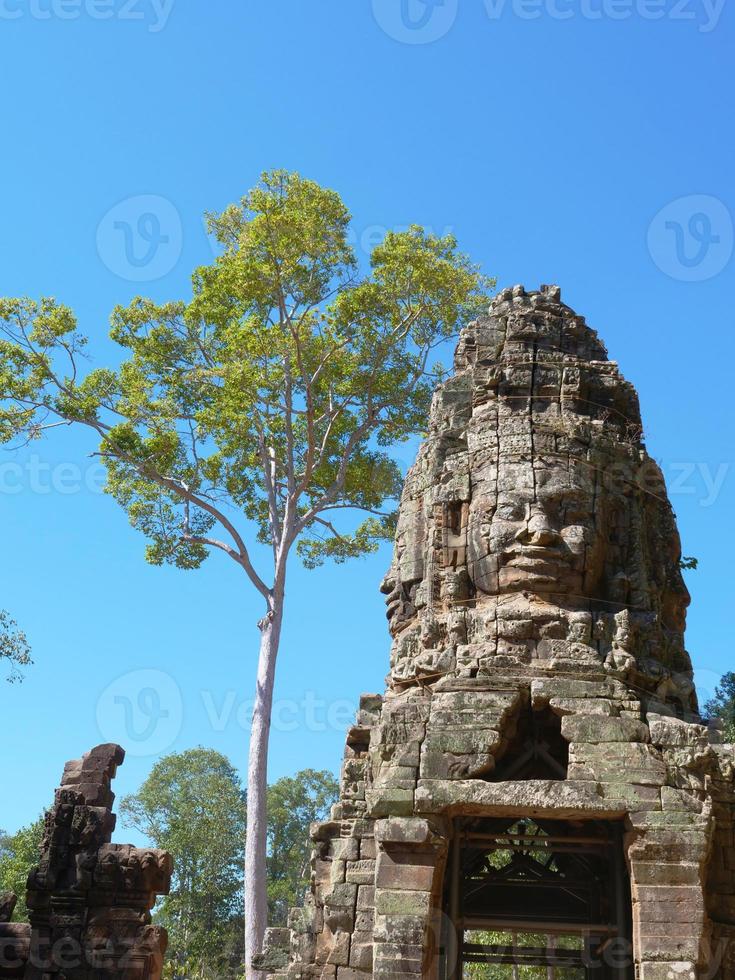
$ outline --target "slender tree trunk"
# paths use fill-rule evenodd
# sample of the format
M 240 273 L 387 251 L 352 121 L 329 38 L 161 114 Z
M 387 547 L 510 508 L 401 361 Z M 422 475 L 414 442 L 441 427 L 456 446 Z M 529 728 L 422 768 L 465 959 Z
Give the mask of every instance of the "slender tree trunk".
M 247 829 L 245 863 L 245 943 L 246 975 L 249 980 L 260 980 L 264 975 L 253 969 L 251 962 L 253 956 L 261 952 L 267 921 L 267 889 L 266 866 L 267 834 L 267 763 L 276 662 L 280 639 L 283 614 L 284 584 L 283 576 L 274 589 L 268 614 L 260 623 L 261 637 L 255 701 L 250 737 L 247 794 Z

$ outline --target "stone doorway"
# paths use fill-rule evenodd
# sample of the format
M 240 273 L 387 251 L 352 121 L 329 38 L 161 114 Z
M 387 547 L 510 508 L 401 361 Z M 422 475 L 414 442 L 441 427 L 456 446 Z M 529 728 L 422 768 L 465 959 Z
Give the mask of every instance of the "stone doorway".
M 453 835 L 444 888 L 445 932 L 443 939 L 443 980 L 613 980 L 631 980 L 633 973 L 631 894 L 622 843 L 622 826 L 619 822 L 460 817 L 453 820 Z

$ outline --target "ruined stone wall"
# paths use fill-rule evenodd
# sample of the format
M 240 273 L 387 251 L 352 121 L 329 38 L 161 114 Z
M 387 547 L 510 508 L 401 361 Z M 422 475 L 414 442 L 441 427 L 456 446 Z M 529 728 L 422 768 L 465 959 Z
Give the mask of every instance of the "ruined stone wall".
M 29 875 L 27 897 L 30 925 L 11 923 L 15 897 L 9 895 L 0 905 L 0 978 L 31 980 L 154 980 L 160 979 L 167 940 L 165 930 L 151 924 L 150 912 L 158 895 L 168 894 L 173 866 L 171 856 L 166 852 L 110 843 L 115 824 L 111 783 L 125 753 L 118 745 L 99 745 L 77 761 L 67 763 L 52 807 L 46 814 L 40 862 Z
M 681 578 L 679 537 L 661 474 L 645 450 L 637 397 L 595 334 L 551 286 L 532 294 L 519 287 L 499 293 L 488 314 L 461 332 L 453 375 L 436 391 L 428 436 L 405 482 L 392 567 L 384 582 L 392 644 L 386 694 L 363 696 L 356 724 L 348 734 L 339 800 L 329 821 L 314 828 L 313 883 L 304 908 L 292 912 L 288 930 L 272 930 L 261 966 L 280 977 L 349 980 L 440 975 L 438 951 L 445 922 L 444 882 L 454 819 L 465 816 L 620 822 L 631 893 L 635 973 L 643 980 L 677 977 L 735 977 L 735 869 L 733 749 L 701 723 L 683 631 L 688 595 Z

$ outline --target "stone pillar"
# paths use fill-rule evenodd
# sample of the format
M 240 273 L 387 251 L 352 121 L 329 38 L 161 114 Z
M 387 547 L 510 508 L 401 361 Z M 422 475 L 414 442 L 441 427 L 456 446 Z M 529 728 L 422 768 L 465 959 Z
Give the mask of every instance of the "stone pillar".
M 435 976 L 441 936 L 441 893 L 448 841 L 426 819 L 393 817 L 376 822 L 375 833 L 378 850 L 376 871 L 374 947 L 373 975 L 384 980 Z
M 39 865 L 29 874 L 27 900 L 31 926 L 0 924 L 0 946 L 13 943 L 22 958 L 22 967 L 0 963 L 0 978 L 22 977 L 26 980 L 160 980 L 167 941 L 165 930 L 152 924 L 150 912 L 158 895 L 168 893 L 173 865 L 168 852 L 110 843 L 115 823 L 111 786 L 117 767 L 125 760 L 122 747 L 109 744 L 96 747 L 79 760 L 67 763 L 52 809 L 47 812 Z

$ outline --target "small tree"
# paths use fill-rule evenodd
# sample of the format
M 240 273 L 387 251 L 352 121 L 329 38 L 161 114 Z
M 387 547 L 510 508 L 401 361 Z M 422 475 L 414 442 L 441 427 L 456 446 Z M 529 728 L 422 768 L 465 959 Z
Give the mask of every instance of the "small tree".
M 203 977 L 235 975 L 242 956 L 242 862 L 244 854 L 245 798 L 238 774 L 226 758 L 214 750 L 197 748 L 164 757 L 156 764 L 138 792 L 123 799 L 120 808 L 122 819 L 146 836 L 154 846 L 169 850 L 174 857 L 174 876 L 171 894 L 161 900 L 156 917 L 169 931 L 174 958 L 173 971 L 175 975 Z
M 402 478 L 387 449 L 423 429 L 436 376 L 433 351 L 486 305 L 488 282 L 458 250 L 453 236 L 436 237 L 417 227 L 388 235 L 372 252 L 370 272 L 362 276 L 348 239 L 349 215 L 338 195 L 296 175 L 272 172 L 240 202 L 209 221 L 224 254 L 194 274 L 192 301 L 157 304 L 140 298 L 112 313 L 112 335 L 128 356 L 118 369 L 97 369 L 82 377 L 80 357 L 85 345 L 71 310 L 51 300 L 0 300 L 0 440 L 34 437 L 48 427 L 66 423 L 84 425 L 97 437 L 108 472 L 108 489 L 148 539 L 147 560 L 196 569 L 213 549 L 225 553 L 261 596 L 260 644 L 249 752 L 246 874 L 246 961 L 260 951 L 266 923 L 267 753 L 276 664 L 284 612 L 288 562 L 295 549 L 309 568 L 329 557 L 339 561 L 368 552 L 393 535 L 393 513 Z M 253 536 L 270 551 L 259 572 L 248 540 Z M 339 516 L 361 511 L 368 516 L 358 525 Z
M 25 633 L 19 629 L 16 622 L 4 611 L 0 609 L 0 660 L 10 667 L 6 679 L 12 683 L 22 680 L 21 668 L 31 664 L 30 649 Z
M 726 738 L 731 742 L 735 742 L 735 672 L 729 672 L 722 676 L 721 683 L 716 688 L 714 697 L 705 704 L 705 714 L 711 718 L 719 719 L 723 724 Z
M 331 806 L 338 798 L 339 784 L 332 774 L 326 771 L 307 770 L 299 771 L 292 777 L 283 777 L 268 788 L 268 848 L 267 871 L 270 921 L 277 925 L 286 925 L 288 908 L 299 905 L 310 879 L 309 863 L 311 847 L 308 834 L 311 823 L 327 818 Z
M 27 921 L 26 892 L 29 871 L 39 863 L 40 849 L 44 831 L 44 819 L 40 816 L 32 823 L 11 835 L 0 832 L 0 893 L 7 891 L 15 893 L 17 900 L 14 915 L 16 921 Z

